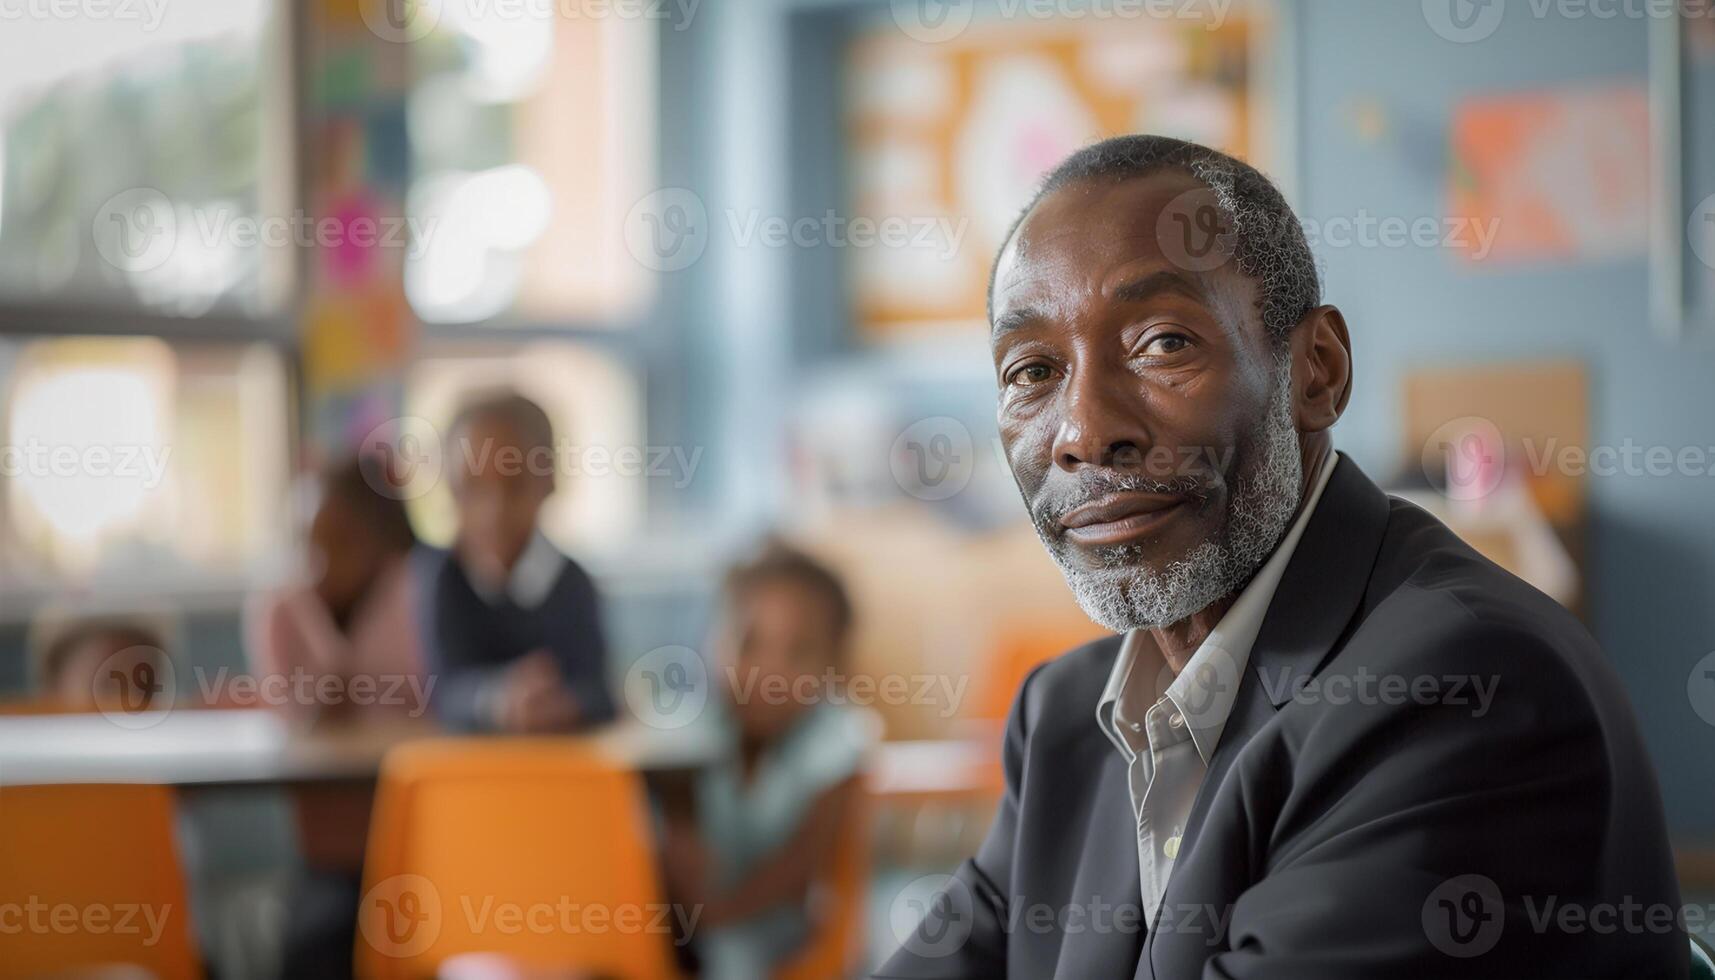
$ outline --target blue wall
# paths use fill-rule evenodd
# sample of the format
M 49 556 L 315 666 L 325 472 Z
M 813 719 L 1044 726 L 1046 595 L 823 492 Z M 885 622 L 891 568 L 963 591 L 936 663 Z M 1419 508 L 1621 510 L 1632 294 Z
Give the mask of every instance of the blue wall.
M 1583 360 L 1592 377 L 1592 433 L 1595 445 L 1715 446 L 1715 354 L 1707 340 L 1674 345 L 1659 339 L 1648 323 L 1648 271 L 1643 258 L 1474 273 L 1445 249 L 1325 248 L 1326 294 L 1350 319 L 1356 351 L 1357 389 L 1337 440 L 1375 475 L 1397 467 L 1398 383 L 1405 372 L 1420 365 L 1564 354 Z M 1447 133 L 1453 109 L 1466 96 L 1503 90 L 1646 78 L 1648 22 L 1638 19 L 1534 19 L 1526 2 L 1513 2 L 1496 34 L 1476 44 L 1449 43 L 1427 27 L 1419 2 L 1315 0 L 1300 4 L 1301 210 L 1312 218 L 1371 213 L 1412 217 L 1444 214 Z M 1660 771 L 1671 822 L 1681 835 L 1715 836 L 1715 731 L 1693 711 L 1686 689 L 1691 669 L 1715 644 L 1715 479 L 1706 476 L 1592 476 L 1591 613 L 1596 633 L 1624 678 Z M 1380 102 L 1390 118 L 1394 137 L 1365 143 L 1348 120 L 1359 97 Z

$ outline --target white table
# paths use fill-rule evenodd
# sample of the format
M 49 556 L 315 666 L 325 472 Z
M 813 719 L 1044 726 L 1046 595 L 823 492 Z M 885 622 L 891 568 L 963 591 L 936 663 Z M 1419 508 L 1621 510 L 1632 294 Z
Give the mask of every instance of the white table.
M 111 719 L 104 714 L 75 714 L 0 716 L 0 785 L 24 785 L 121 782 L 186 786 L 281 785 L 374 778 L 387 751 L 403 742 L 442 735 L 429 721 L 403 719 L 382 724 L 295 730 L 288 720 L 268 710 L 183 709 Z M 691 729 L 657 730 L 638 724 L 620 724 L 588 736 L 574 736 L 611 755 L 618 764 L 649 771 L 695 768 L 712 758 L 714 741 Z

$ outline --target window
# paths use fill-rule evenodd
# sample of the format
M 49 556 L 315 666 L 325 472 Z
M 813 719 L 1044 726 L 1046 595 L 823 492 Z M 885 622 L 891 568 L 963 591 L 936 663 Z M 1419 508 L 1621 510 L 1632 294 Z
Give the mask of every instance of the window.
M 624 221 L 631 207 L 648 193 L 653 173 L 655 26 L 648 18 L 568 16 L 553 8 L 525 10 L 492 4 L 449 3 L 441 7 L 436 29 L 414 47 L 416 81 L 407 118 L 415 173 L 406 204 L 415 239 L 405 266 L 406 293 L 415 312 L 427 323 L 525 322 L 603 326 L 635 318 L 649 299 L 651 280 L 624 246 Z
M 291 185 L 290 156 L 284 144 L 286 114 L 271 102 L 287 87 L 271 77 L 281 63 L 277 11 L 271 0 L 176 0 L 171 4 L 79 5 L 75 17 L 55 17 L 56 6 L 42 4 L 5 20 L 6 54 L 0 61 L 0 300 L 12 305 L 109 306 L 187 317 L 219 310 L 247 317 L 277 312 L 290 292 L 290 254 L 251 235 L 259 217 L 284 206 L 277 189 Z
M 193 592 L 253 574 L 278 556 L 284 543 L 290 401 L 283 358 L 264 343 L 168 345 L 156 338 L 74 338 L 0 342 L 0 567 L 9 591 Z

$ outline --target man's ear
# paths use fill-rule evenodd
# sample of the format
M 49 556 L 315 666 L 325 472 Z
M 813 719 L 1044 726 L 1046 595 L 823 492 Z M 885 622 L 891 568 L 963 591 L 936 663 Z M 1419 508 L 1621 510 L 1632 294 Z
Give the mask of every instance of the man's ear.
M 1341 312 L 1331 305 L 1322 305 L 1307 313 L 1294 329 L 1291 339 L 1294 377 L 1300 386 L 1295 402 L 1295 421 L 1300 432 L 1320 432 L 1332 427 L 1343 413 L 1350 399 L 1352 380 L 1351 346 L 1347 326 Z

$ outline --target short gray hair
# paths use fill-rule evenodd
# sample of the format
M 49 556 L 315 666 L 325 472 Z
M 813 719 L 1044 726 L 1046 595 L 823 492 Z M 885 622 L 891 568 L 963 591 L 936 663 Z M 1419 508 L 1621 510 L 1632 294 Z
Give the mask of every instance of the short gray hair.
M 1081 148 L 1053 169 L 1009 228 L 999 252 L 1003 253 L 1028 215 L 1043 198 L 1067 185 L 1088 181 L 1124 181 L 1174 169 L 1190 175 L 1208 187 L 1231 227 L 1231 247 L 1239 272 L 1259 283 L 1261 319 L 1269 337 L 1282 345 L 1295 325 L 1321 302 L 1320 277 L 1301 224 L 1277 187 L 1257 169 L 1234 157 L 1202 145 L 1162 136 L 1139 134 L 1112 138 Z M 991 268 L 988 296 L 991 321 L 994 273 Z

